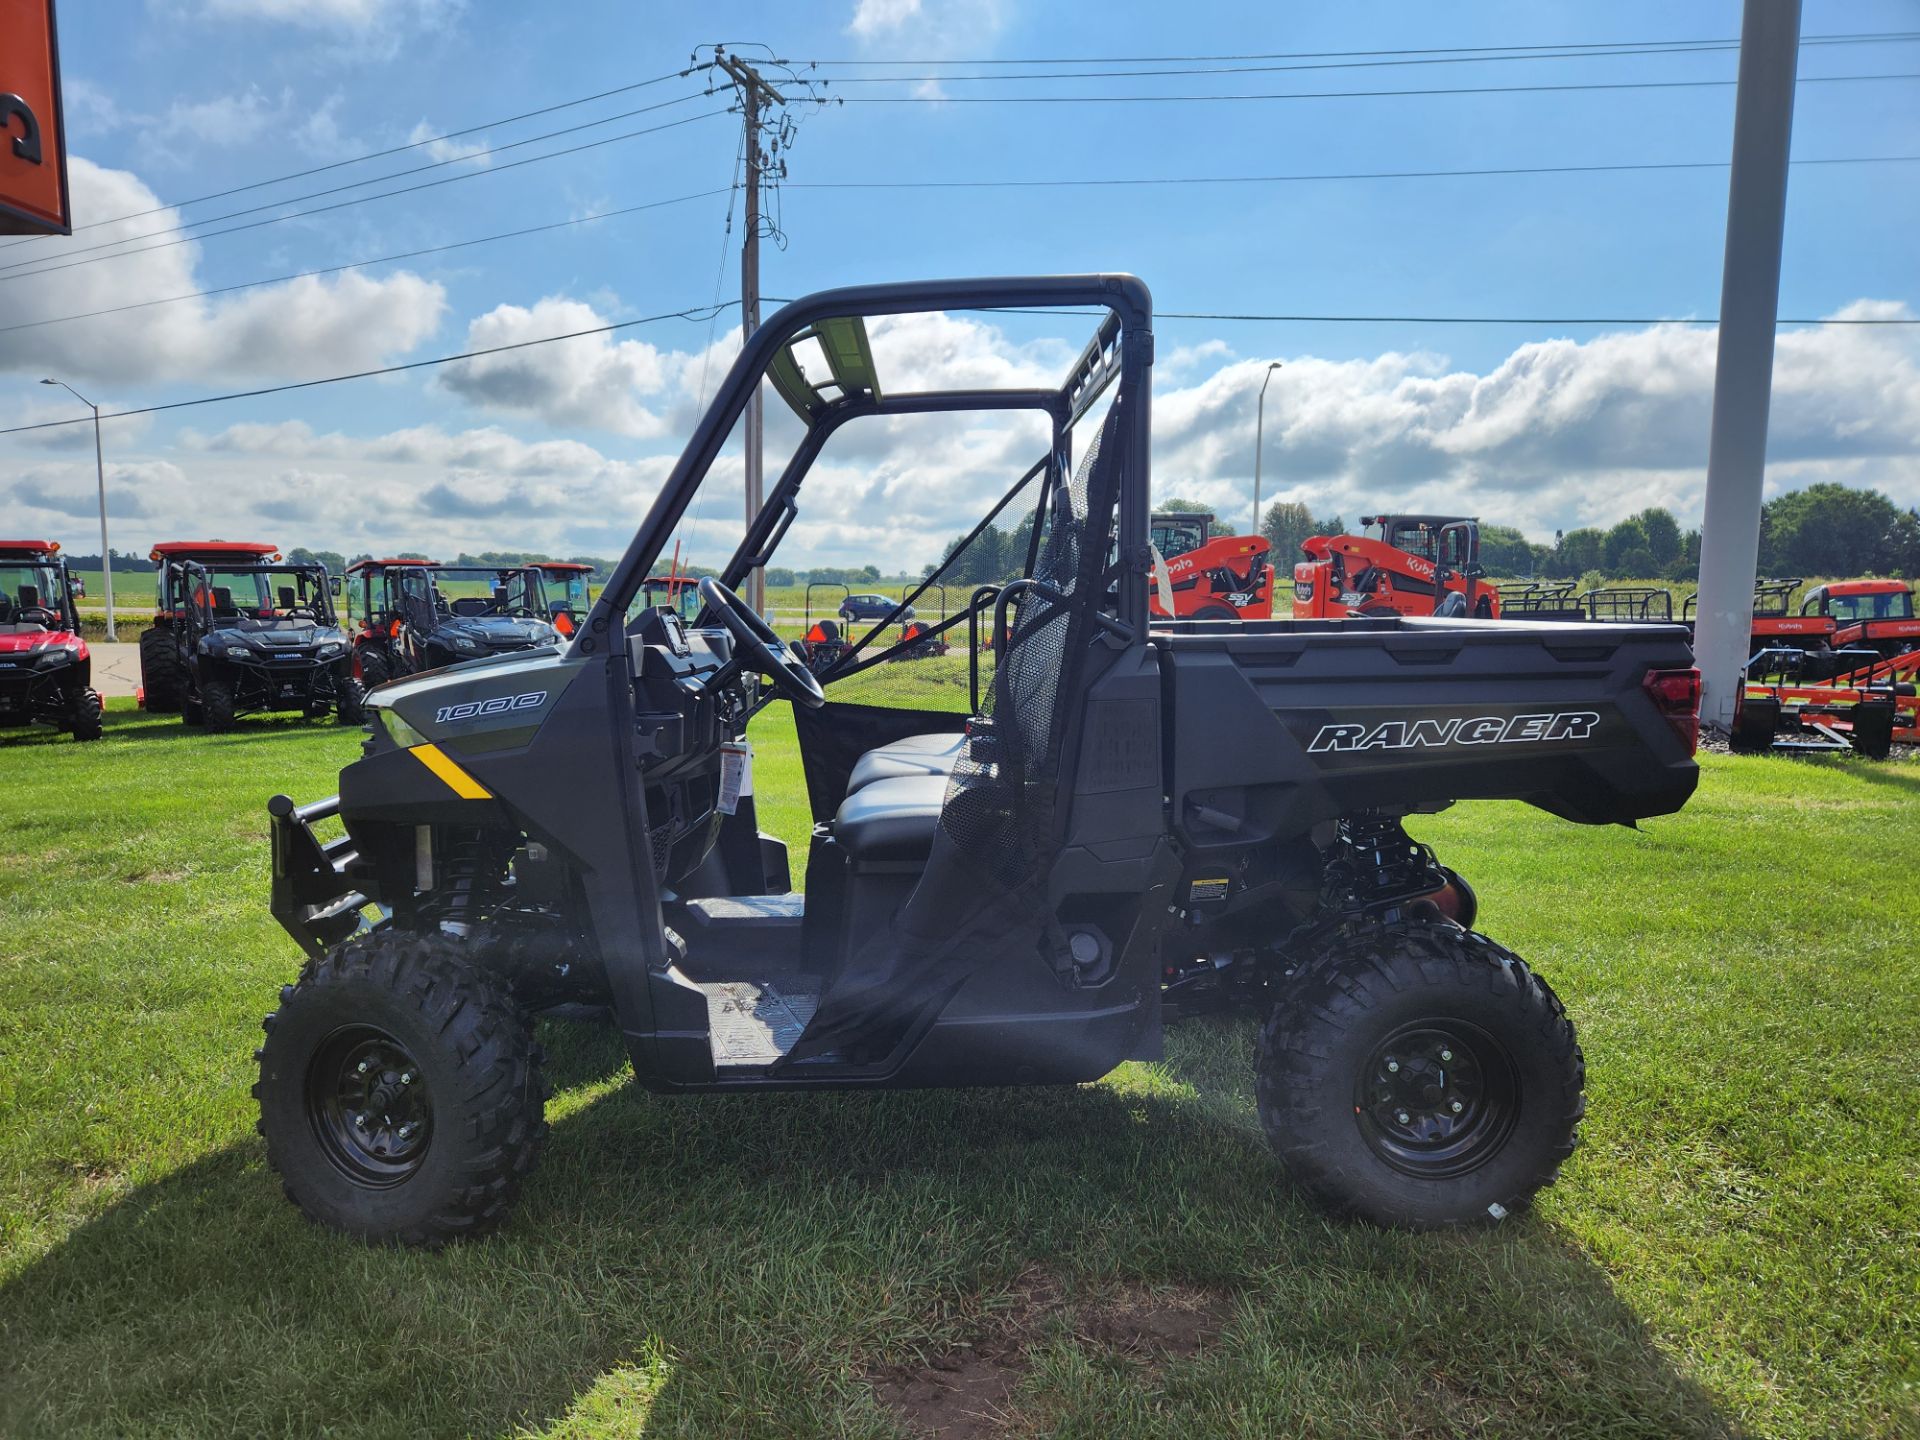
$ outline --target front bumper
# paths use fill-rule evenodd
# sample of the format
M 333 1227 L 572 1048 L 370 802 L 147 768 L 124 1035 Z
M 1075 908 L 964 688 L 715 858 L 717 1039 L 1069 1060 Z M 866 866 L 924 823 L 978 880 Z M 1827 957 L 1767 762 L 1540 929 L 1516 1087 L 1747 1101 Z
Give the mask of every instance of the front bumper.
M 282 793 L 269 799 L 271 851 L 270 912 L 311 958 L 368 927 L 365 911 L 371 902 L 348 878 L 348 872 L 360 856 L 350 835 L 323 843 L 314 832 L 313 824 L 337 815 L 341 803 L 338 795 L 301 807 Z

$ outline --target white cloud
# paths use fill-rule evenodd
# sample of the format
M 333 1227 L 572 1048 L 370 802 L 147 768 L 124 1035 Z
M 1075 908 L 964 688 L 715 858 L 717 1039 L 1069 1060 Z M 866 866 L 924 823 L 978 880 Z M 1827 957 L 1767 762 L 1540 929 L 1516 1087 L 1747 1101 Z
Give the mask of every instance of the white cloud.
M 993 42 L 1006 24 L 1005 0 L 857 0 L 846 30 L 863 45 L 910 46 L 917 58 L 936 60 L 978 53 Z M 945 92 L 936 77 L 916 84 L 913 94 L 929 98 L 944 98 Z
M 360 32 L 410 23 L 441 23 L 461 7 L 462 0 L 204 0 L 203 11 L 209 18 L 264 21 L 285 23 L 305 28 Z
M 370 437 L 318 431 L 296 418 L 182 435 L 168 447 L 109 436 L 110 485 L 146 512 L 123 528 L 131 545 L 194 529 L 208 493 L 222 496 L 223 516 L 267 539 L 347 550 L 540 548 L 552 553 L 616 553 L 631 535 L 693 425 L 703 365 L 709 395 L 739 346 L 734 333 L 691 353 L 599 337 L 516 353 L 540 362 L 465 382 L 473 404 L 627 435 L 646 430 L 653 455 L 623 459 L 579 438 L 524 439 L 500 427 L 412 427 Z M 1479 374 L 1434 355 L 1397 352 L 1346 362 L 1296 355 L 1273 377 L 1266 408 L 1265 498 L 1303 499 L 1320 515 L 1404 508 L 1473 513 L 1547 539 L 1556 527 L 1609 523 L 1649 504 L 1669 505 L 1687 524 L 1699 522 L 1715 349 L 1711 330 L 1675 324 L 1592 339 L 1530 342 Z M 800 514 L 778 563 L 922 566 L 979 517 L 1042 450 L 1046 427 L 1031 415 L 944 415 L 856 421 L 833 436 L 801 493 Z M 1769 493 L 1827 478 L 1880 489 L 1903 505 L 1920 505 L 1920 336 L 1905 328 L 1827 326 L 1783 333 L 1776 371 Z M 1214 345 L 1194 344 L 1188 379 L 1176 367 L 1158 377 L 1154 418 L 1156 495 L 1188 495 L 1243 523 L 1250 505 L 1255 400 L 1265 361 L 1222 359 Z M 872 322 L 873 350 L 889 389 L 1058 384 L 1075 350 L 1071 342 L 1021 339 L 977 316 L 908 316 Z M 94 489 L 90 452 L 13 449 L 0 506 L 63 537 L 85 525 Z M 703 564 L 724 556 L 740 533 L 738 451 L 724 453 L 682 534 Z M 577 301 L 553 299 L 480 317 L 508 333 L 566 330 L 600 314 Z M 799 434 L 795 419 L 778 403 L 768 405 L 768 477 L 775 475 Z M 1901 307 L 1863 301 L 1844 316 L 1902 318 Z
M 442 287 L 404 269 L 377 279 L 355 271 L 325 279 L 310 277 L 215 300 L 199 298 L 0 334 L 0 369 L 110 384 L 215 383 L 308 378 L 379 365 L 409 351 L 435 332 L 446 305 Z M 197 296 L 199 244 L 156 245 L 125 258 L 75 257 L 102 262 L 0 274 L 0 300 L 9 324 L 76 315 L 164 297 Z M 69 167 L 76 213 L 112 216 L 156 212 L 88 232 L 91 244 L 148 235 L 173 228 L 181 218 L 132 173 L 105 169 L 75 155 Z M 39 251 L 50 267 L 66 263 L 56 251 Z
M 636 437 L 658 436 L 664 430 L 660 417 L 641 403 L 640 397 L 659 393 L 669 376 L 660 352 L 648 342 L 600 334 L 462 362 L 441 373 L 440 385 L 470 402 L 497 412 L 534 417 L 554 426 L 581 426 Z M 598 328 L 610 322 L 585 302 L 551 295 L 528 307 L 502 305 L 470 322 L 466 349 L 483 349 Z

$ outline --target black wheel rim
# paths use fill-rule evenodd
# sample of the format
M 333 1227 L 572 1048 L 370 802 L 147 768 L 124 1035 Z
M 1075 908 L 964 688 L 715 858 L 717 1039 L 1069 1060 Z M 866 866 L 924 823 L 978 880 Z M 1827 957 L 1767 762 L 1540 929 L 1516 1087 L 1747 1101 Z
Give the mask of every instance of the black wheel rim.
M 1462 1175 L 1489 1161 L 1511 1135 L 1519 1110 L 1519 1082 L 1511 1054 L 1489 1033 L 1473 1023 L 1449 1019 L 1416 1022 L 1396 1028 L 1371 1052 L 1358 1077 L 1354 1099 L 1355 1118 L 1370 1148 L 1396 1170 L 1418 1178 L 1439 1179 Z
M 432 1100 L 421 1069 L 408 1050 L 390 1034 L 372 1025 L 338 1029 L 319 1047 L 310 1066 L 306 1090 L 308 1118 L 325 1156 L 345 1177 L 362 1186 L 385 1189 L 403 1183 L 421 1167 L 432 1140 Z

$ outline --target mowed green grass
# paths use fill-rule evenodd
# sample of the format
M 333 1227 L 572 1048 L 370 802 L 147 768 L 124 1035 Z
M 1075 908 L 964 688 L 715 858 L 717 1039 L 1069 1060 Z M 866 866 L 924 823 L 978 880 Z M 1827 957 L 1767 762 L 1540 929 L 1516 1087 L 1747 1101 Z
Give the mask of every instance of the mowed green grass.
M 599 1030 L 543 1025 L 557 1092 L 550 1148 L 505 1233 L 437 1256 L 371 1250 L 311 1228 L 282 1200 L 253 1131 L 251 1047 L 300 956 L 265 912 L 264 798 L 325 795 L 360 737 L 336 727 L 264 720 L 211 738 L 115 705 L 99 745 L 0 737 L 0 1435 L 890 1435 L 897 1432 L 872 1377 L 981 1340 L 1004 1367 L 1012 1433 L 1081 1436 L 1919 1434 L 1915 1323 L 1920 1310 L 1920 1007 L 1911 910 L 1920 848 L 1920 767 L 1707 757 L 1702 792 L 1686 813 L 1635 832 L 1576 828 L 1514 804 L 1464 806 L 1414 827 L 1480 887 L 1485 928 L 1535 961 L 1580 1024 L 1591 1076 L 1586 1144 L 1533 1213 L 1489 1234 L 1417 1237 L 1325 1222 L 1293 1196 L 1266 1154 L 1250 1100 L 1251 1022 L 1200 1022 L 1170 1032 L 1168 1057 L 1078 1089 L 662 1099 L 632 1087 L 620 1049 Z M 756 725 L 763 813 L 797 847 L 805 830 L 790 718 L 779 707 Z M 1199 1347 L 1139 1348 L 1086 1317 L 1152 1306 L 1157 1296 L 1211 1316 Z

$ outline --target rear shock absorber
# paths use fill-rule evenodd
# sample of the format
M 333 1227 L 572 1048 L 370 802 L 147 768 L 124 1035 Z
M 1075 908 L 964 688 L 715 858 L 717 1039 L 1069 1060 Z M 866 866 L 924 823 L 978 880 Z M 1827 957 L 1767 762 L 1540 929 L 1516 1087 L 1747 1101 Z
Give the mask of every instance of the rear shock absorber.
M 1391 923 L 1407 903 L 1444 889 L 1450 881 L 1429 847 L 1412 840 L 1403 829 L 1400 815 L 1370 810 L 1342 818 L 1327 870 L 1330 897 L 1338 908 L 1364 912 Z
M 442 930 L 462 936 L 485 913 L 488 898 L 497 892 L 504 876 L 510 851 L 502 853 L 502 842 L 484 830 L 444 827 L 436 835 L 437 905 Z

